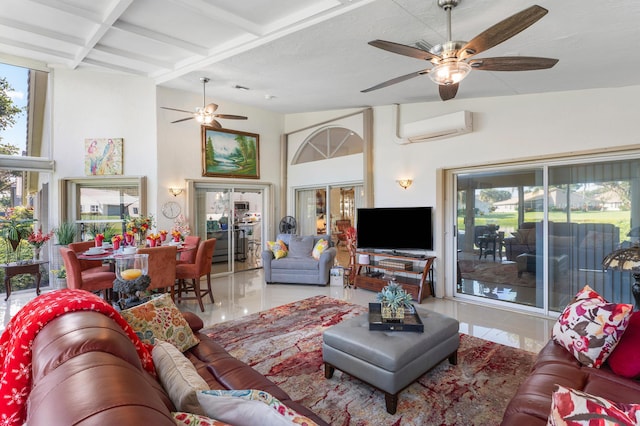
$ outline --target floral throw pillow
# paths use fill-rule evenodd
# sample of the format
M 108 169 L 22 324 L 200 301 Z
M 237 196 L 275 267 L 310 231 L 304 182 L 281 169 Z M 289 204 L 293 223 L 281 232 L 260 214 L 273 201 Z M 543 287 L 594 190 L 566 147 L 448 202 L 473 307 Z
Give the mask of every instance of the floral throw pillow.
M 157 340 L 162 340 L 170 343 L 183 352 L 198 344 L 199 340 L 193 333 L 188 323 L 183 316 L 172 300 L 169 294 L 166 293 L 162 295 L 154 298 L 147 302 L 121 312 L 121 314 L 134 330 L 142 342 L 155 345 Z
M 632 304 L 619 304 L 609 303 L 589 287 L 585 286 L 576 296 L 575 301 L 567 306 L 554 325 L 552 336 L 554 341 L 564 347 L 582 364 L 590 367 L 599 368 L 616 346 L 627 326 L 632 309 Z
M 288 254 L 288 249 L 286 244 L 281 240 L 276 240 L 278 241 L 268 241 L 267 244 L 268 248 L 272 251 L 273 254 L 275 259 L 279 259 L 287 256 Z
M 221 420 L 237 426 L 318 426 L 315 422 L 291 409 L 269 393 L 261 390 L 251 389 L 247 390 L 210 390 L 197 392 L 198 400 L 207 416 Z
M 317 260 L 319 260 L 323 252 L 327 249 L 329 245 L 327 240 L 326 239 L 322 239 L 317 242 L 312 251 L 312 257 Z
M 178 426 L 232 426 L 227 423 L 220 422 L 220 421 L 203 416 L 191 413 L 185 412 L 171 412 L 174 420 Z
M 605 426 L 636 425 L 640 424 L 640 404 L 624 404 L 614 402 L 573 389 L 557 385 L 552 397 L 552 405 L 547 425 L 554 426 L 564 425 L 587 426 L 594 425 Z

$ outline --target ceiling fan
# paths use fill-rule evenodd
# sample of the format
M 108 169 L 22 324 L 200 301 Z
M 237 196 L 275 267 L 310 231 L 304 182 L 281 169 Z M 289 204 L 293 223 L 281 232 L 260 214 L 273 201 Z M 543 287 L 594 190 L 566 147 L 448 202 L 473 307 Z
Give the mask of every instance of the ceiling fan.
M 530 26 L 547 14 L 548 10 L 536 4 L 494 25 L 478 35 L 469 42 L 461 41 L 453 41 L 451 35 L 451 10 L 458 5 L 459 0 L 437 0 L 439 6 L 444 9 L 447 15 L 447 39 L 445 43 L 434 46 L 428 50 L 383 40 L 375 40 L 368 43 L 372 46 L 398 54 L 429 61 L 433 64 L 432 68 L 425 69 L 392 79 L 361 91 L 364 93 L 386 87 L 419 76 L 426 74 L 439 86 L 439 94 L 443 101 L 452 99 L 456 96 L 459 84 L 473 69 L 491 71 L 521 71 L 547 69 L 552 67 L 557 63 L 558 59 L 535 57 L 500 57 L 469 59 L 473 56 L 491 48 L 507 40 Z
M 192 115 L 192 116 L 173 121 L 171 123 L 176 123 L 188 120 L 194 119 L 201 124 L 218 128 L 222 128 L 221 124 L 215 118 L 224 119 L 230 119 L 247 120 L 246 116 L 223 114 L 217 114 L 214 112 L 218 109 L 218 104 L 212 103 L 206 104 L 206 84 L 211 80 L 206 77 L 201 77 L 200 80 L 203 84 L 203 106 L 196 108 L 195 112 L 179 109 L 167 107 L 160 107 L 163 109 L 187 113 Z

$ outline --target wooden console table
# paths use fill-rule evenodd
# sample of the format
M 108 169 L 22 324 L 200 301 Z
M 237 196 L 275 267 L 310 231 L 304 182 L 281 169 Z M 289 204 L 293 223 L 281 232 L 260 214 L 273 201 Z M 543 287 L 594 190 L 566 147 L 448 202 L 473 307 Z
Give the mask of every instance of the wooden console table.
M 40 288 L 41 274 L 40 269 L 41 265 L 49 263 L 48 261 L 41 260 L 37 261 L 13 262 L 10 263 L 0 264 L 0 268 L 4 269 L 5 276 L 4 281 L 6 292 L 6 296 L 5 301 L 7 301 L 11 294 L 11 278 L 18 275 L 27 274 L 35 276 L 36 284 L 36 294 L 40 295 Z

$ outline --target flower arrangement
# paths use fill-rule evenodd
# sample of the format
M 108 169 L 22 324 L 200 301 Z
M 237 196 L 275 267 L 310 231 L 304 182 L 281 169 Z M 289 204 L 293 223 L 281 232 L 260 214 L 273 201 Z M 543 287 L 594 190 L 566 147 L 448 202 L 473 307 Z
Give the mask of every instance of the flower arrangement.
M 42 228 L 39 228 L 37 232 L 31 232 L 28 237 L 28 241 L 31 246 L 39 250 L 53 235 L 53 231 L 46 234 L 42 233 Z
M 126 223 L 126 227 L 127 231 L 132 231 L 136 236 L 137 234 L 139 243 L 144 242 L 148 231 L 154 227 L 154 219 L 152 215 L 148 215 L 150 216 L 128 217 L 125 219 Z
M 167 237 L 168 231 L 166 230 L 160 230 L 160 238 L 163 243 L 166 239 L 166 235 Z
M 172 230 L 171 234 L 173 238 L 174 242 L 179 242 L 182 236 L 181 232 L 179 230 L 173 229 L 175 230 Z
M 190 228 L 188 222 L 186 218 L 183 214 L 180 214 L 174 221 L 174 225 L 172 229 L 172 234 L 173 236 L 173 231 L 179 231 L 181 236 L 185 236 L 190 235 Z

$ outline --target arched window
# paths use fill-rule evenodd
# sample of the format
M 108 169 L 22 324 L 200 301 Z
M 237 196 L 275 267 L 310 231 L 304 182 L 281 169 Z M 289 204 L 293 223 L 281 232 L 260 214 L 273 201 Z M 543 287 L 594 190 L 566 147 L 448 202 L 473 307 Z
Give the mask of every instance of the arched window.
M 362 153 L 364 144 L 362 137 L 351 130 L 340 126 L 325 126 L 317 130 L 307 137 L 298 150 L 292 160 L 292 164 L 298 164 L 322 160 L 354 154 Z

